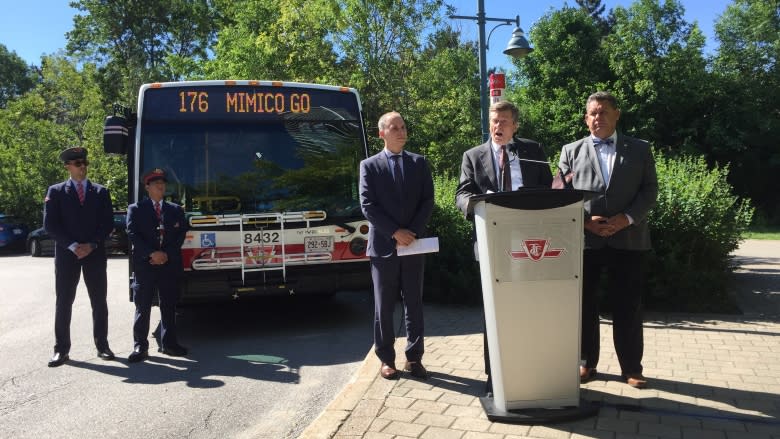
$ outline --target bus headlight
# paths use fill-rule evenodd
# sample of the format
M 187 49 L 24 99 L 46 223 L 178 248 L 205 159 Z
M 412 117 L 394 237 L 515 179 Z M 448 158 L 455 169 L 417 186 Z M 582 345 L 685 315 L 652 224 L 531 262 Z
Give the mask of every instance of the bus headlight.
M 365 253 L 367 246 L 367 242 L 365 239 L 358 237 L 351 239 L 349 246 L 351 252 L 355 255 L 361 255 Z

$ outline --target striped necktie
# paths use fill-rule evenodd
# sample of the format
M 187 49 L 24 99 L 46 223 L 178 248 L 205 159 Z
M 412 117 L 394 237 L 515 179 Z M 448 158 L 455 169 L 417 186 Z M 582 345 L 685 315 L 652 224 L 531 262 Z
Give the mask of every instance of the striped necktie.
M 85 200 L 85 190 L 84 192 L 83 182 L 77 182 L 76 184 L 76 188 L 80 204 L 83 205 Z

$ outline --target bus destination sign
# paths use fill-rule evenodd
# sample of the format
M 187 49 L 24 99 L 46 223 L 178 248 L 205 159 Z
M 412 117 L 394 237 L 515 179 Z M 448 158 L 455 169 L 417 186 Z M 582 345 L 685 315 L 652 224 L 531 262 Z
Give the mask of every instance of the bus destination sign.
M 242 91 L 232 92 L 223 91 L 216 93 L 212 93 L 212 105 L 221 105 L 225 113 L 275 113 L 279 114 L 287 112 L 298 113 L 309 113 L 311 109 L 311 97 L 308 93 L 282 92 L 246 92 Z M 208 113 L 210 108 L 209 91 L 183 90 L 178 92 L 179 98 L 179 113 L 193 112 Z
M 243 119 L 276 119 L 290 115 L 306 115 L 319 108 L 327 108 L 336 113 L 341 113 L 341 118 L 357 120 L 359 112 L 354 94 L 340 91 L 299 87 L 289 87 L 195 86 L 193 87 L 166 87 L 146 89 L 142 113 L 144 119 L 181 120 L 185 119 L 208 120 Z

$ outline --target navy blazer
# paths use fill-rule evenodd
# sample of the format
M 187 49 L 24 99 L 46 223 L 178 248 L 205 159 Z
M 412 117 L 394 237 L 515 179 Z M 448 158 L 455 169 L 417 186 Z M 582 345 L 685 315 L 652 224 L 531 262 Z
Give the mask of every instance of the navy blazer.
M 367 254 L 371 256 L 387 256 L 394 254 L 396 242 L 391 235 L 398 229 L 404 228 L 414 232 L 419 239 L 425 236 L 427 222 L 430 218 L 434 204 L 434 194 L 432 176 L 427 162 L 423 156 L 406 151 L 402 151 L 403 169 L 404 176 L 401 196 L 397 193 L 393 176 L 385 150 L 360 162 L 360 173 L 359 192 L 362 212 L 370 224 L 369 231 Z
M 617 133 L 616 154 L 609 185 L 605 184 L 598 158 L 591 135 L 562 147 L 559 166 L 563 173 L 573 172 L 572 183 L 575 189 L 582 189 L 600 193 L 584 203 L 586 218 L 595 215 L 609 217 L 622 213 L 630 215 L 635 223 L 609 237 L 601 237 L 586 231 L 585 236 L 585 248 L 602 248 L 606 246 L 618 249 L 635 250 L 646 250 L 651 248 L 651 242 L 648 221 L 649 212 L 655 205 L 658 192 L 658 185 L 655 165 L 650 145 L 645 141 Z
M 178 270 L 182 269 L 181 248 L 186 236 L 187 226 L 183 210 L 179 205 L 165 201 L 161 205 L 161 216 L 164 229 L 162 244 L 160 242 L 159 223 L 151 199 L 146 198 L 141 201 L 128 206 L 127 223 L 127 229 L 128 237 L 133 246 L 133 261 L 137 269 L 149 268 L 153 267 L 149 262 L 149 258 L 152 252 L 159 250 L 166 252 L 168 259 L 168 263 L 164 267 Z
M 54 239 L 56 247 L 68 251 L 68 246 L 75 242 L 80 243 L 93 243 L 99 248 L 103 248 L 104 242 L 114 228 L 113 217 L 113 209 L 108 189 L 86 179 L 85 198 L 84 206 L 80 204 L 77 192 L 70 179 L 51 186 L 47 190 L 44 206 L 44 227 L 47 233 Z
M 463 155 L 459 182 L 456 192 L 456 204 L 468 219 L 473 218 L 473 212 L 468 211 L 468 200 L 471 196 L 483 194 L 490 192 L 498 192 L 499 185 L 494 166 L 494 156 L 490 139 L 485 143 L 467 150 Z M 521 171 L 524 187 L 541 187 L 550 188 L 553 179 L 549 164 L 540 162 L 546 162 L 547 158 L 540 144 L 530 139 L 514 138 L 512 142 L 507 145 L 508 149 L 517 154 Z

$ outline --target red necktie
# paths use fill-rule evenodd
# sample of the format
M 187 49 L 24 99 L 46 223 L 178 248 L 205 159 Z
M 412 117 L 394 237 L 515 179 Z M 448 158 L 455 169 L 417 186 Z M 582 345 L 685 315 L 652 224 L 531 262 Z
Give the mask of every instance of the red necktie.
M 499 170 L 502 175 L 502 184 L 501 191 L 512 191 L 511 180 L 511 168 L 509 164 L 508 156 L 506 150 L 506 146 L 502 144 L 501 149 L 499 163 Z
M 157 219 L 160 220 L 161 216 L 161 210 L 159 202 L 155 202 L 154 205 L 154 207 Z
M 84 203 L 85 198 L 85 194 L 83 186 L 83 182 L 77 182 L 76 185 L 78 197 L 81 205 L 85 204 Z

